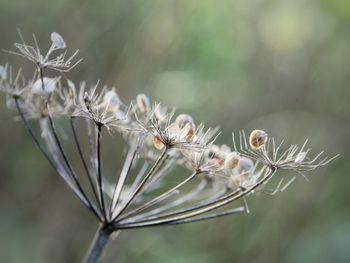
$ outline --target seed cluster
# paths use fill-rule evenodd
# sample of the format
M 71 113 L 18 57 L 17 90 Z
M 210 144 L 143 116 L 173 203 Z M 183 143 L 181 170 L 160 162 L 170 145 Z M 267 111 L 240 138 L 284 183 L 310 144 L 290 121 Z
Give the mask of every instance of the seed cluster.
M 301 148 L 294 144 L 282 151 L 282 143 L 278 145 L 265 131 L 255 130 L 250 133 L 248 140 L 244 131 L 239 132 L 238 140 L 233 134 L 232 146 L 225 144 L 219 145 L 214 142 L 219 135 L 219 128 L 205 128 L 204 124 L 195 122 L 191 115 L 184 113 L 176 115 L 175 110 L 154 102 L 145 94 L 139 94 L 132 102 L 125 104 L 119 97 L 115 88 L 100 87 L 99 83 L 90 86 L 85 82 L 77 84 L 70 80 L 63 80 L 61 76 L 51 78 L 44 76 L 44 70 L 51 69 L 60 73 L 67 72 L 76 66 L 80 60 L 72 63 L 77 53 L 65 60 L 66 41 L 57 33 L 52 33 L 50 50 L 43 56 L 34 37 L 35 46 L 26 45 L 22 37 L 22 43 L 14 43 L 18 51 L 12 53 L 23 57 L 34 63 L 36 69 L 33 77 L 27 81 L 20 70 L 15 74 L 9 65 L 0 66 L 0 90 L 7 95 L 7 107 L 17 110 L 28 131 L 39 148 L 51 164 L 87 208 L 104 224 L 114 230 L 118 229 L 193 222 L 249 210 L 245 207 L 229 208 L 234 202 L 258 191 L 268 193 L 265 185 L 278 170 L 292 170 L 304 176 L 303 172 L 312 170 L 327 163 L 334 158 L 321 158 L 321 153 L 312 158 L 308 157 L 311 149 L 306 149 L 306 142 Z M 101 135 L 105 128 L 110 135 L 121 134 L 124 140 L 125 150 L 125 158 L 116 181 L 111 183 L 102 172 Z M 77 174 L 65 151 L 56 121 L 59 117 L 70 120 L 73 138 L 85 170 L 85 174 Z M 81 143 L 82 134 L 87 134 L 89 141 L 89 151 Z M 294 176 L 282 187 L 282 181 L 273 193 L 284 189 L 294 180 Z M 32 126 L 38 122 L 41 132 L 38 136 Z M 78 120 L 84 120 L 86 125 L 78 130 Z M 168 178 L 172 178 L 171 182 L 177 182 L 172 186 L 168 187 Z M 173 171 L 181 173 L 175 181 Z M 89 181 L 89 187 L 81 183 L 84 179 Z M 54 52 L 62 52 L 52 58 Z

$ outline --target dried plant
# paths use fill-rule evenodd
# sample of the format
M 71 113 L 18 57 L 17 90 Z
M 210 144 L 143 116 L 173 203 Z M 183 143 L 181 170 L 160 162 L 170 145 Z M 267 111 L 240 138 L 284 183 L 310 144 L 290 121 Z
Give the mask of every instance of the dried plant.
M 125 229 L 189 223 L 249 211 L 245 198 L 257 192 L 274 194 L 285 189 L 296 177 L 291 178 L 284 185 L 282 177 L 277 188 L 273 190 L 266 189 L 265 185 L 280 170 L 292 170 L 305 177 L 304 172 L 313 170 L 330 162 L 333 158 L 321 158 L 322 152 L 311 158 L 311 149 L 306 147 L 306 141 L 302 147 L 293 144 L 284 151 L 282 143 L 278 144 L 262 130 L 253 130 L 247 138 L 245 131 L 240 131 L 236 139 L 233 134 L 232 148 L 226 145 L 216 145 L 215 141 L 219 134 L 218 128 L 207 128 L 202 124 L 197 125 L 189 114 L 175 115 L 175 111 L 157 103 L 152 103 L 146 95 L 141 94 L 129 104 L 124 104 L 118 96 L 114 88 L 103 87 L 99 92 L 99 84 L 88 86 L 84 81 L 77 86 L 71 81 L 61 77 L 49 78 L 44 76 L 44 72 L 48 69 L 66 73 L 81 61 L 72 62 L 77 55 L 78 51 L 65 61 L 66 43 L 58 33 L 52 33 L 51 38 L 52 44 L 45 56 L 41 51 L 34 36 L 34 46 L 26 44 L 21 35 L 21 43 L 15 43 L 16 51 L 9 52 L 23 57 L 34 63 L 36 67 L 35 75 L 27 81 L 20 70 L 16 74 L 10 65 L 0 66 L 0 90 L 7 95 L 7 107 L 17 110 L 20 118 L 34 141 L 50 163 L 84 205 L 89 209 L 100 223 L 96 236 L 86 257 L 86 262 L 97 262 L 112 233 Z M 121 134 L 125 143 L 123 163 L 120 174 L 111 182 L 104 174 L 102 168 L 101 143 L 103 129 L 107 130 L 110 135 Z M 68 119 L 75 145 L 84 169 L 84 174 L 77 174 L 62 142 L 61 128 L 56 127 L 58 119 Z M 88 137 L 89 145 L 84 145 L 81 140 L 84 136 Z M 169 183 L 176 181 L 174 177 L 178 178 L 177 183 L 169 187 Z M 238 200 L 243 200 L 243 205 L 236 206 Z

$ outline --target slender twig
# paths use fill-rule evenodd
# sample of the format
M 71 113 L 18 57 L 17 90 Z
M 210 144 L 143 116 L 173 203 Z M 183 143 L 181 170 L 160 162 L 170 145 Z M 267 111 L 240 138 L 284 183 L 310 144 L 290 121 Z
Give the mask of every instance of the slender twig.
M 190 218 L 179 220 L 169 223 L 171 225 L 175 225 L 180 224 L 189 223 L 207 220 L 213 219 L 221 217 L 239 213 L 240 213 L 246 210 L 242 207 L 238 207 L 238 208 L 231 209 L 223 212 L 214 213 L 209 215 L 201 216 L 203 217 Z
M 120 221 L 138 213 L 160 202 L 166 198 L 176 190 L 183 186 L 184 185 L 189 182 L 193 179 L 201 172 L 198 171 L 196 171 L 184 180 L 178 184 L 167 191 L 154 198 L 142 205 L 127 213 L 118 219 L 120 220 Z
M 80 158 L 82 162 L 83 166 L 87 176 L 92 190 L 95 197 L 97 203 L 100 209 L 101 209 L 101 204 L 96 191 L 95 185 L 94 185 L 92 177 L 85 159 L 84 156 L 79 140 L 77 136 L 76 129 L 74 123 L 75 117 L 71 117 L 70 120 L 70 124 L 72 129 L 73 135 L 74 140 L 79 153 Z
M 25 117 L 23 112 L 20 106 L 18 100 L 20 99 L 17 97 L 14 98 L 16 106 L 16 107 L 23 122 L 25 126 L 25 127 L 38 147 L 39 149 L 49 162 L 53 168 L 57 171 L 58 171 L 58 169 L 55 164 L 54 162 L 44 149 L 39 140 L 35 134 L 34 130 L 33 130 Z M 81 193 L 85 199 L 84 205 L 85 205 L 93 212 L 96 217 L 100 220 L 100 216 L 98 211 L 96 209 L 88 200 L 85 196 Z M 75 180 L 74 182 L 79 189 L 79 184 L 78 186 Z M 80 199 L 82 198 L 78 196 Z
M 202 182 L 198 185 L 196 189 L 191 191 L 184 196 L 174 200 L 173 202 L 152 210 L 136 216 L 132 218 L 135 221 L 146 219 L 154 219 L 158 217 L 160 215 L 164 216 L 165 215 L 160 213 L 171 209 L 185 203 L 186 202 L 199 195 L 206 186 L 208 182 L 207 180 L 202 180 Z M 224 192 L 219 192 L 210 197 L 184 209 L 178 210 L 176 210 L 176 213 L 182 212 L 183 213 L 201 205 L 207 204 L 213 200 L 217 199 L 224 195 L 227 191 L 228 190 L 224 189 Z M 168 214 L 172 215 L 175 212 L 169 212 Z
M 103 191 L 102 180 L 102 176 L 101 157 L 101 132 L 102 126 L 98 124 L 97 125 L 97 144 L 96 148 L 97 154 L 97 174 L 98 182 L 99 192 L 101 203 L 102 212 L 105 220 L 107 223 L 107 217 L 106 213 L 104 196 Z
M 216 198 L 210 198 L 207 200 L 201 201 L 189 207 L 171 212 L 160 214 L 146 218 L 141 218 L 143 219 L 139 221 L 148 220 L 146 221 L 157 219 L 164 219 L 169 217 L 181 215 L 187 213 L 201 209 L 217 203 L 232 197 L 238 194 L 242 191 L 242 189 L 238 189 L 234 191 L 225 195 L 226 192 L 227 194 L 227 189 L 224 193 L 220 192 L 218 196 L 213 196 Z
M 14 97 L 15 104 L 17 109 L 26 129 L 29 133 L 32 138 L 39 149 L 40 151 L 45 157 L 49 162 L 54 169 L 57 170 L 57 168 L 50 156 L 47 153 L 44 148 L 41 144 L 34 131 L 25 117 L 25 116 L 19 104 L 19 97 Z
M 99 213 L 86 194 L 82 186 L 79 181 L 75 172 L 71 164 L 70 163 L 61 143 L 52 118 L 50 112 L 48 102 L 45 98 L 46 107 L 48 112 L 48 118 L 51 130 L 55 140 L 57 146 L 64 161 L 67 166 L 72 177 L 82 196 L 85 200 L 89 209 L 94 213 L 99 220 L 101 220 L 100 214 Z M 43 91 L 45 89 L 44 84 L 44 78 L 43 69 L 40 67 L 39 69 L 41 82 L 42 83 L 42 87 Z
M 115 187 L 113 195 L 110 209 L 110 213 L 112 213 L 112 212 L 119 201 L 120 195 L 122 191 L 125 181 L 129 174 L 131 168 L 134 162 L 134 160 L 136 156 L 138 148 L 138 144 L 133 144 L 130 148 L 126 158 L 121 172 L 119 178 L 118 182 Z
M 146 226 L 149 227 L 154 227 L 164 225 L 162 226 L 169 225 L 176 225 L 190 223 L 208 220 L 215 219 L 217 218 L 226 216 L 243 212 L 245 211 L 244 207 L 240 207 L 236 208 L 228 210 L 221 212 L 214 213 L 207 215 L 202 216 L 193 218 L 189 218 L 173 221 L 168 223 L 153 225 Z M 122 229 L 126 229 L 139 228 L 139 226 L 132 226 L 126 225 L 120 228 Z
M 129 223 L 131 224 L 126 223 L 124 224 L 120 223 L 116 223 L 114 227 L 121 228 L 127 228 L 134 227 L 132 228 L 140 227 L 153 226 L 157 225 L 168 224 L 172 222 L 197 216 L 198 215 L 208 212 L 223 206 L 244 196 L 252 191 L 264 183 L 268 181 L 272 177 L 275 172 L 275 169 L 270 169 L 267 173 L 262 179 L 252 186 L 240 192 L 236 195 L 231 196 L 220 201 L 216 202 L 201 209 L 182 215 L 170 217 L 165 219 L 147 220 L 137 222 Z
M 165 148 L 161 154 L 148 173 L 143 179 L 135 190 L 131 195 L 128 200 L 123 206 L 118 213 L 112 220 L 113 221 L 117 219 L 119 215 L 123 213 L 124 211 L 131 203 L 141 190 L 147 182 L 154 174 L 159 168 L 163 163 L 167 154 L 167 152 L 168 148 Z
M 91 202 L 84 190 L 78 179 L 76 174 L 70 162 L 69 161 L 58 136 L 54 123 L 50 114 L 48 114 L 48 118 L 51 130 L 60 153 L 73 179 L 82 195 L 86 200 L 88 206 L 97 217 L 101 220 L 98 210 L 95 207 Z

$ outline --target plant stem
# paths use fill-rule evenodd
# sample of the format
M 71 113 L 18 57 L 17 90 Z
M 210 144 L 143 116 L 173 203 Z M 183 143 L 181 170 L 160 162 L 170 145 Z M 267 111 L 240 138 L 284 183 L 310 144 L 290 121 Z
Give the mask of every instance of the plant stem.
M 97 144 L 96 148 L 97 154 L 97 173 L 99 192 L 100 198 L 102 211 L 104 218 L 105 222 L 107 222 L 107 216 L 105 206 L 104 195 L 103 191 L 102 178 L 101 156 L 101 131 L 102 127 L 101 125 L 97 125 Z
M 109 228 L 103 225 L 100 225 L 97 231 L 88 251 L 83 262 L 88 263 L 95 263 L 99 262 L 99 260 L 102 254 L 104 249 L 108 242 L 113 231 Z

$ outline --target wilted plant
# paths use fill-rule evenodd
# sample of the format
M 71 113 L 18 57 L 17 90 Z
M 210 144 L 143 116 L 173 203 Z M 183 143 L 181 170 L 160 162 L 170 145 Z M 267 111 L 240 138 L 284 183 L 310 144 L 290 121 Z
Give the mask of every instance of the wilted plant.
M 310 159 L 309 154 L 311 149 L 306 147 L 306 141 L 302 147 L 293 145 L 282 151 L 282 143 L 278 144 L 262 130 L 255 130 L 251 132 L 248 139 L 244 131 L 240 131 L 236 139 L 234 135 L 232 148 L 226 145 L 216 145 L 215 141 L 219 134 L 218 128 L 205 128 L 203 124 L 196 124 L 189 114 L 181 114 L 176 117 L 175 112 L 158 103 L 152 103 L 145 94 L 141 94 L 129 104 L 124 104 L 118 96 L 114 88 L 109 89 L 104 87 L 98 91 L 98 84 L 89 87 L 84 81 L 78 85 L 60 76 L 53 78 L 44 77 L 47 69 L 66 73 L 82 60 L 73 61 L 79 52 L 77 51 L 66 60 L 66 43 L 58 33 L 51 33 L 51 46 L 46 54 L 42 53 L 34 36 L 34 46 L 26 44 L 21 35 L 21 43 L 15 43 L 16 51 L 9 52 L 26 58 L 36 65 L 35 75 L 27 81 L 19 69 L 16 74 L 10 65 L 0 66 L 0 90 L 7 95 L 7 107 L 17 110 L 21 119 L 34 141 L 50 163 L 82 202 L 94 215 L 101 225 L 86 257 L 86 262 L 97 262 L 112 233 L 126 229 L 165 225 L 181 224 L 220 217 L 245 211 L 249 212 L 245 198 L 256 192 L 274 194 L 285 189 L 296 177 L 291 178 L 282 187 L 283 177 L 276 189 L 272 191 L 265 188 L 266 183 L 280 170 L 292 170 L 304 176 L 303 172 L 312 170 L 327 163 L 334 158 L 321 158 L 322 152 Z M 111 136 L 121 133 L 125 144 L 123 163 L 120 173 L 112 184 L 104 175 L 102 168 L 101 143 L 102 133 L 105 128 Z M 66 152 L 56 122 L 58 118 L 69 119 L 73 138 L 83 166 L 85 174 L 77 174 Z M 178 166 L 187 169 L 189 174 L 177 176 L 184 178 L 169 188 L 167 179 Z M 233 207 L 240 198 L 244 201 L 243 206 Z M 89 145 L 82 144 L 82 139 L 86 135 L 89 139 Z M 35 124 L 40 129 L 40 133 L 36 132 Z

